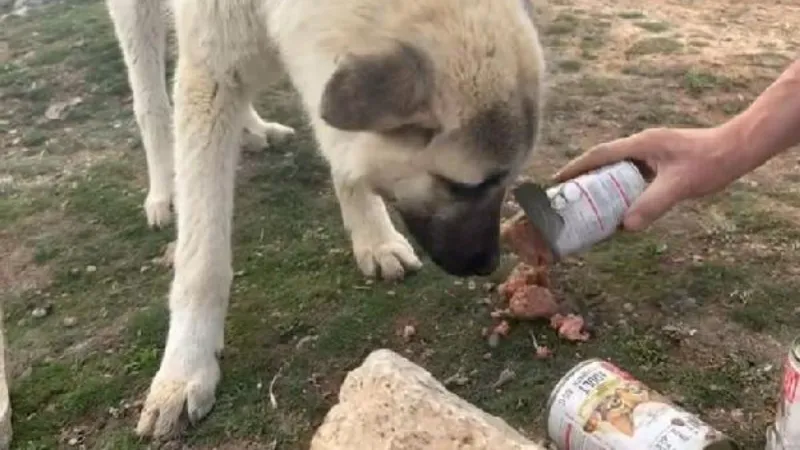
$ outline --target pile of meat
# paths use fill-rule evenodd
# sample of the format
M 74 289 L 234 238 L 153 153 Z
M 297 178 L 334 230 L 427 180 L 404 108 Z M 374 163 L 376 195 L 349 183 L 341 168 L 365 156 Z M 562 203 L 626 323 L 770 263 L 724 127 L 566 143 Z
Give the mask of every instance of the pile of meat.
M 549 270 L 553 260 L 552 255 L 541 235 L 522 213 L 502 224 L 501 238 L 519 258 L 520 262 L 513 270 L 505 282 L 498 287 L 498 292 L 505 303 L 505 308 L 495 310 L 491 315 L 495 322 L 494 327 L 487 333 L 491 342 L 497 342 L 499 338 L 508 336 L 512 320 L 535 320 L 540 319 L 549 320 L 551 327 L 558 331 L 559 336 L 570 341 L 587 341 L 590 335 L 584 330 L 584 321 L 581 316 L 573 314 L 562 314 L 558 303 L 550 288 Z M 546 357 L 550 355 L 549 349 L 538 344 L 533 336 L 537 357 Z

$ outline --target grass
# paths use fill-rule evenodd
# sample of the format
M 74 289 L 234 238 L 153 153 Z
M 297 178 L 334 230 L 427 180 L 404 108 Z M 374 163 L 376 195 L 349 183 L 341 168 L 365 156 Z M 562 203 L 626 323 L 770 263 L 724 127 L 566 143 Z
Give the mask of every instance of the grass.
M 634 43 L 627 49 L 626 54 L 632 57 L 638 56 L 660 54 L 669 54 L 678 52 L 682 48 L 682 44 L 678 41 L 674 39 L 666 37 L 650 37 L 648 38 L 644 38 Z
M 655 33 L 660 33 L 666 31 L 671 27 L 668 23 L 657 21 L 639 21 L 634 23 L 638 27 L 650 32 Z
M 234 281 L 217 404 L 210 417 L 176 443 L 202 449 L 248 442 L 267 449 L 273 441 L 288 449 L 303 449 L 332 404 L 344 375 L 374 349 L 389 346 L 444 379 L 458 372 L 468 374 L 468 382 L 453 391 L 532 436 L 544 436 L 543 408 L 551 388 L 570 367 L 588 357 L 607 357 L 735 438 L 746 448 L 763 447 L 763 429 L 772 417 L 777 385 L 779 358 L 795 329 L 797 280 L 776 269 L 799 263 L 794 250 L 800 238 L 791 215 L 781 215 L 763 204 L 766 197 L 791 212 L 800 205 L 800 197 L 779 185 L 755 188 L 737 185 L 725 194 L 680 208 L 660 225 L 638 235 L 623 234 L 557 266 L 554 280 L 558 297 L 584 311 L 596 337 L 581 346 L 561 341 L 544 323 L 520 324 L 498 348 L 490 348 L 480 334 L 490 322 L 481 280 L 454 280 L 427 261 L 424 271 L 400 284 L 367 283 L 356 270 L 324 163 L 318 155 L 294 94 L 286 81 L 265 93 L 258 104 L 261 114 L 298 128 L 299 136 L 279 148 L 244 154 L 237 187 L 234 239 Z M 144 157 L 132 111 L 124 68 L 104 6 L 100 0 L 77 0 L 40 10 L 25 18 L 6 18 L 0 40 L 8 43 L 12 58 L 0 66 L 0 159 L 0 245 L 9 269 L 0 276 L 11 359 L 16 449 L 136 449 L 152 447 L 132 434 L 142 398 L 158 365 L 167 328 L 166 299 L 171 273 L 154 261 L 173 238 L 174 229 L 148 230 L 141 206 L 147 185 Z M 548 52 L 557 54 L 539 161 L 531 173 L 540 176 L 594 143 L 657 125 L 703 126 L 727 116 L 758 92 L 766 77 L 777 75 L 782 56 L 774 50 L 731 56 L 743 73 L 719 72 L 681 52 L 681 43 L 664 35 L 666 24 L 648 19 L 645 12 L 620 11 L 592 13 L 563 0 L 554 5 L 553 20 L 541 27 Z M 617 20 L 632 20 L 643 34 L 630 48 L 615 40 L 613 29 Z M 526 331 L 531 330 L 556 353 L 552 360 L 534 360 Z M 60 119 L 50 120 L 43 115 L 51 103 L 81 97 Z M 282 376 L 274 389 L 280 408 L 272 410 L 265 387 L 282 366 Z M 508 366 L 518 377 L 499 392 L 490 386 Z M 417 337 L 408 343 L 397 334 L 410 319 L 417 323 Z M 731 419 L 732 410 L 747 411 L 745 424 Z M 695 329 L 696 335 L 675 335 L 676 326 Z M 299 349 L 297 343 L 310 335 L 317 339 Z M 31 312 L 43 307 L 50 313 L 38 318 Z

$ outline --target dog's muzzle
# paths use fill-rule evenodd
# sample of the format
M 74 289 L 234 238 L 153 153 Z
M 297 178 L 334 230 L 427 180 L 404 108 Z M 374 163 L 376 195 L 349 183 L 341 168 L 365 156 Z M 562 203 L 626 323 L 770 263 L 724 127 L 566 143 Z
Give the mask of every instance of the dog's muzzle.
M 487 276 L 494 272 L 499 264 L 500 255 L 499 234 L 500 210 L 502 203 L 502 196 L 499 201 L 486 201 L 479 205 L 467 204 L 454 206 L 455 211 L 444 218 L 436 215 L 426 216 L 400 211 L 401 216 L 411 235 L 430 257 L 434 263 L 451 275 L 462 277 L 475 276 Z

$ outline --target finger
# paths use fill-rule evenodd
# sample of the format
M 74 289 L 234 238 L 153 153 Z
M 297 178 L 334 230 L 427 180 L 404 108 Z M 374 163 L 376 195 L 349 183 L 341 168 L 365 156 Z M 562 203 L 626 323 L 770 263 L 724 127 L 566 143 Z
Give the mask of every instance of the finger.
M 553 181 L 558 182 L 562 182 L 571 179 L 596 168 L 620 161 L 634 156 L 639 153 L 642 149 L 647 147 L 643 141 L 643 133 L 638 134 L 606 143 L 599 144 L 570 161 L 553 175 Z
M 643 230 L 663 215 L 684 197 L 674 179 L 662 176 L 656 178 L 653 182 L 631 206 L 626 213 L 623 221 L 623 225 L 626 230 L 633 231 L 638 231 Z

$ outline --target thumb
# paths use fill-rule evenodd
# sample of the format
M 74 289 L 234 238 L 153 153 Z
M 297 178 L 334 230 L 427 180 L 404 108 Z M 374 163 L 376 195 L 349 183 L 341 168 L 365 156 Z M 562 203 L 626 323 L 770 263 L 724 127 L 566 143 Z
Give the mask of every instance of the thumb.
M 626 213 L 623 221 L 623 225 L 626 230 L 635 231 L 641 231 L 663 215 L 683 198 L 676 183 L 662 175 L 661 177 L 657 177 L 653 182 L 631 206 Z

